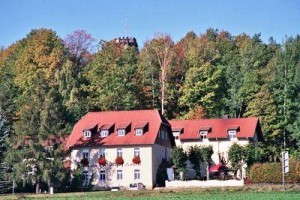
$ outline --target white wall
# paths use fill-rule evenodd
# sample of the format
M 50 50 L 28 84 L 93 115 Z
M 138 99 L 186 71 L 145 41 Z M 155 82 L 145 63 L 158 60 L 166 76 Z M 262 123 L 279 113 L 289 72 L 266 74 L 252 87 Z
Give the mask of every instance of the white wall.
M 156 173 L 159 166 L 162 160 L 165 156 L 165 149 L 167 149 L 167 155 L 169 159 L 171 149 L 156 144 L 151 146 L 140 146 L 140 152 L 141 164 L 133 164 L 132 160 L 134 156 L 134 147 L 122 147 L 122 151 L 124 163 L 123 166 L 118 166 L 114 164 L 117 156 L 117 148 L 113 147 L 105 148 L 105 157 L 107 161 L 107 165 L 103 167 L 98 165 L 98 156 L 99 148 L 84 148 L 89 150 L 89 166 L 84 168 L 84 170 L 88 170 L 90 178 L 94 174 L 95 178 L 92 184 L 101 187 L 106 187 L 121 186 L 127 188 L 130 183 L 140 182 L 144 184 L 147 189 L 153 189 L 156 179 Z M 81 150 L 77 149 L 73 149 L 71 153 L 71 169 L 76 169 L 76 163 L 80 163 L 81 159 Z M 100 181 L 99 177 L 100 170 L 106 170 L 106 181 Z M 134 180 L 134 170 L 136 169 L 140 170 L 141 180 Z M 117 170 L 123 170 L 123 180 L 117 180 Z

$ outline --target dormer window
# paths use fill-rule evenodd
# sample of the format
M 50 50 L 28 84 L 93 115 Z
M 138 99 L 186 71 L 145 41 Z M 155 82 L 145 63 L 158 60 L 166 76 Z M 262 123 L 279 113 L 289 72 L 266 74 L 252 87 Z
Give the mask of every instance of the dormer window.
M 230 139 L 236 138 L 236 132 L 238 131 L 234 130 L 228 130 L 228 135 Z
M 172 132 L 173 136 L 175 139 L 179 139 L 180 134 L 183 132 L 183 128 L 172 128 Z
M 125 131 L 126 133 L 125 129 L 118 129 L 117 131 L 117 135 L 120 136 L 125 136 Z
M 108 136 L 109 132 L 109 130 L 101 130 L 100 133 L 100 137 L 102 137 L 103 138 Z
M 129 122 L 123 122 L 119 124 L 119 126 L 118 124 L 116 128 L 117 132 L 117 136 L 125 136 L 126 134 L 127 133 L 131 131 L 131 123 Z
M 228 137 L 231 139 L 236 138 L 236 135 L 240 128 L 239 126 L 230 126 L 227 131 L 228 133 Z
M 207 137 L 208 131 L 203 131 L 203 130 L 199 132 L 201 136 L 201 139 L 207 139 Z
M 142 135 L 146 132 L 148 131 L 149 122 L 138 122 L 134 127 L 135 131 L 135 135 L 137 136 L 141 136 Z
M 136 136 L 140 136 L 143 135 L 143 129 L 139 128 L 137 129 L 135 129 L 135 134 Z
M 199 132 L 200 135 L 202 140 L 205 139 L 207 139 L 207 136 L 210 131 L 211 131 L 211 127 L 200 127 Z
M 83 133 L 85 138 L 90 138 L 91 136 L 91 131 L 87 130 L 85 130 L 84 133 Z

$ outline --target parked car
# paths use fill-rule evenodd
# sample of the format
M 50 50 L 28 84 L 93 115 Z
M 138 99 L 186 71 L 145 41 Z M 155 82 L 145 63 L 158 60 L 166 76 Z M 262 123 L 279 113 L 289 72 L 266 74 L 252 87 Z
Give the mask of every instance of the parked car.
M 145 189 L 145 186 L 141 183 L 133 183 L 129 185 L 129 190 L 141 190 Z
M 210 167 L 209 172 L 210 172 L 210 176 L 213 177 L 221 178 L 221 179 L 225 180 L 225 179 L 228 174 L 228 167 L 224 164 L 220 163 L 222 164 L 213 165 L 215 166 Z

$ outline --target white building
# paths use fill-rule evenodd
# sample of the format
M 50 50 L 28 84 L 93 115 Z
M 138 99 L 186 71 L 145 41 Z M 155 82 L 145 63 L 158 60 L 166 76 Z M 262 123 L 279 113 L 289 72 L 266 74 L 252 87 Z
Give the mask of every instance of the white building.
M 213 147 L 212 164 L 218 164 L 222 161 L 226 163 L 228 162 L 228 152 L 231 145 L 235 142 L 240 145 L 254 144 L 252 145 L 257 146 L 258 142 L 259 141 L 263 140 L 262 132 L 258 118 L 227 118 L 225 119 L 211 119 L 189 120 L 171 120 L 169 121 L 172 127 L 173 136 L 174 136 L 176 145 L 182 147 L 186 151 L 188 151 L 190 147 L 195 145 L 202 146 L 206 146 L 210 145 Z
M 79 166 L 84 166 L 81 168 L 83 175 L 83 179 L 87 184 L 90 180 L 93 185 L 100 187 L 123 187 L 128 188 L 129 184 L 139 182 L 144 184 L 146 188 L 151 189 L 155 186 L 157 170 L 163 160 L 169 160 L 171 150 L 175 144 L 172 134 L 170 124 L 162 116 L 158 110 L 141 110 L 137 111 L 119 111 L 97 112 L 89 112 L 78 121 L 74 127 L 71 134 L 68 138 L 65 146 L 71 150 L 71 169 L 75 169 Z

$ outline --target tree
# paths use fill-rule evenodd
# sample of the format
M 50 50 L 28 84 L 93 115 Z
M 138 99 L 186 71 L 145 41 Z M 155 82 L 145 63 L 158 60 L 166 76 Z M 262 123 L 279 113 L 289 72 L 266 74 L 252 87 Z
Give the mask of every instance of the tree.
M 234 173 L 234 177 L 237 178 L 237 171 L 240 170 L 243 164 L 245 152 L 243 147 L 240 145 L 236 143 L 234 143 L 230 148 L 228 154 L 228 158 L 231 166 Z
M 252 165 L 253 164 L 257 162 L 260 162 L 261 161 L 261 157 L 260 148 L 256 147 L 255 148 L 252 144 L 248 144 L 242 148 L 244 148 L 244 158 L 245 162 L 247 165 L 247 169 L 249 170 Z
M 201 148 L 198 146 L 191 146 L 189 150 L 189 154 L 188 155 L 189 161 L 193 164 L 193 168 L 196 172 L 197 176 L 201 177 L 200 176 L 200 162 L 202 159 L 201 152 Z
M 202 146 L 200 152 L 201 150 L 202 160 L 202 161 L 206 164 L 207 180 L 209 180 L 209 170 L 211 159 L 212 153 L 213 155 L 213 150 L 212 146 Z
M 124 110 L 137 109 L 141 107 L 140 99 L 143 97 L 139 89 L 139 84 L 137 84 L 137 58 L 138 52 L 136 47 L 131 47 L 125 48 L 117 44 L 113 41 L 102 44 L 101 50 L 95 55 L 95 59 L 84 69 L 84 76 L 87 81 L 87 83 L 81 87 L 87 94 L 87 99 L 86 103 L 88 107 L 87 110 Z
M 172 64 L 174 57 L 173 49 L 174 43 L 170 36 L 161 34 L 149 41 L 145 42 L 143 49 L 142 49 L 140 58 L 144 66 L 142 65 L 143 69 L 147 69 L 144 73 L 147 80 L 151 80 L 146 83 L 151 85 L 147 86 L 151 88 L 152 95 L 145 95 L 148 96 L 152 96 L 153 106 L 157 105 L 156 99 L 158 96 L 156 93 L 159 89 L 160 91 L 161 108 L 163 115 L 165 111 L 165 106 L 168 93 L 167 94 L 168 88 L 168 81 Z M 140 72 L 144 71 L 140 69 Z M 159 82 L 156 81 L 159 80 Z
M 186 170 L 186 164 L 187 166 L 186 162 L 188 158 L 188 157 L 184 151 L 181 147 L 176 147 L 172 150 L 171 155 L 171 159 L 174 164 L 175 165 L 177 170 L 179 171 L 176 172 L 182 172 L 185 176 Z M 182 176 L 181 178 L 183 178 Z

